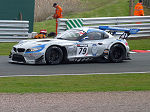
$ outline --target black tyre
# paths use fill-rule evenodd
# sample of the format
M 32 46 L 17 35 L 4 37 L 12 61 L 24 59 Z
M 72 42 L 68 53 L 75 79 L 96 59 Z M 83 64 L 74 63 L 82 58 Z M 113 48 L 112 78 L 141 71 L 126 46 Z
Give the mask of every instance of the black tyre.
M 60 47 L 54 46 L 50 47 L 46 50 L 45 56 L 45 59 L 47 64 L 54 64 L 52 65 L 60 64 L 62 62 L 63 58 L 63 52 Z
M 125 57 L 126 51 L 123 45 L 119 44 L 115 44 L 111 47 L 109 55 L 109 60 L 112 62 L 117 63 L 122 62 Z

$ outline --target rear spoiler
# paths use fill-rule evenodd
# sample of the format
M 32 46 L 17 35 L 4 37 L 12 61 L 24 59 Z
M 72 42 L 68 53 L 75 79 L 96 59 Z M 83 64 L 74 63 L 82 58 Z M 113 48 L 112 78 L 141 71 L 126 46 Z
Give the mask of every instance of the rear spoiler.
M 120 36 L 123 36 L 124 34 L 124 38 L 126 38 L 131 34 L 135 34 L 141 30 L 139 29 L 135 29 L 121 28 L 117 27 L 103 26 L 99 26 L 99 29 L 102 30 L 107 30 L 113 35 L 115 35 L 117 31 L 118 32 L 123 31 L 124 33 Z M 123 37 L 119 37 L 121 38 Z
M 131 34 L 135 34 L 139 31 L 141 30 L 139 29 L 133 29 L 123 28 L 115 27 L 103 26 L 99 26 L 99 29 L 104 30 L 112 30 L 118 32 L 116 31 L 121 31 L 130 33 Z

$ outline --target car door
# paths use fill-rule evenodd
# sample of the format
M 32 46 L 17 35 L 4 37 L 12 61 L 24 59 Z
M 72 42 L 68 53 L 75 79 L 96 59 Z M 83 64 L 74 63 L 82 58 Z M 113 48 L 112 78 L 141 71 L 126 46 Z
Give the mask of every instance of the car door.
M 77 53 L 76 57 L 95 57 L 100 56 L 103 52 L 105 48 L 103 41 L 104 41 L 104 32 L 88 32 L 86 36 L 85 34 L 85 37 L 83 37 L 82 41 L 78 43 L 77 44 Z

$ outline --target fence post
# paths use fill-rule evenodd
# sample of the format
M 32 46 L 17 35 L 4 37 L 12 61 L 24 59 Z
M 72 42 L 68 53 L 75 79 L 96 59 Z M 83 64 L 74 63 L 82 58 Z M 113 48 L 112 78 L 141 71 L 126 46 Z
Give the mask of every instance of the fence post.
M 148 0 L 148 4 L 147 8 L 150 8 L 150 0 Z
M 134 3 L 134 0 L 130 0 L 129 3 L 129 15 L 132 16 L 133 16 Z
M 148 8 L 150 8 L 150 0 L 143 0 L 143 5 L 147 7 Z

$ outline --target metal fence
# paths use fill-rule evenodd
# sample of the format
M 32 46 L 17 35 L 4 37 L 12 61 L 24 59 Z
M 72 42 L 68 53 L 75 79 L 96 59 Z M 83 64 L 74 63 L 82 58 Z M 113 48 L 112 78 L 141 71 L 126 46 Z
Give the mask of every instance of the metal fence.
M 30 21 L 24 21 L 8 20 L 0 20 L 0 42 L 17 42 L 23 39 L 27 39 L 28 38 L 29 22 Z
M 147 7 L 148 8 L 150 8 L 150 0 L 143 0 L 143 5 Z
M 141 30 L 135 35 L 130 35 L 130 37 L 142 37 L 149 36 L 150 38 L 150 16 L 127 16 L 123 17 L 108 17 L 92 18 L 77 18 L 83 21 L 82 22 L 83 26 L 88 26 L 94 28 L 98 28 L 99 25 L 104 26 L 106 25 L 115 27 L 128 28 L 137 28 Z M 65 31 L 66 29 L 67 31 L 68 25 L 68 21 L 73 21 L 77 19 L 67 19 L 61 18 L 60 20 L 59 18 L 58 27 L 58 33 L 61 33 Z M 69 23 L 73 26 L 71 27 L 76 27 L 79 25 L 74 25 L 77 23 L 73 22 L 71 22 Z

